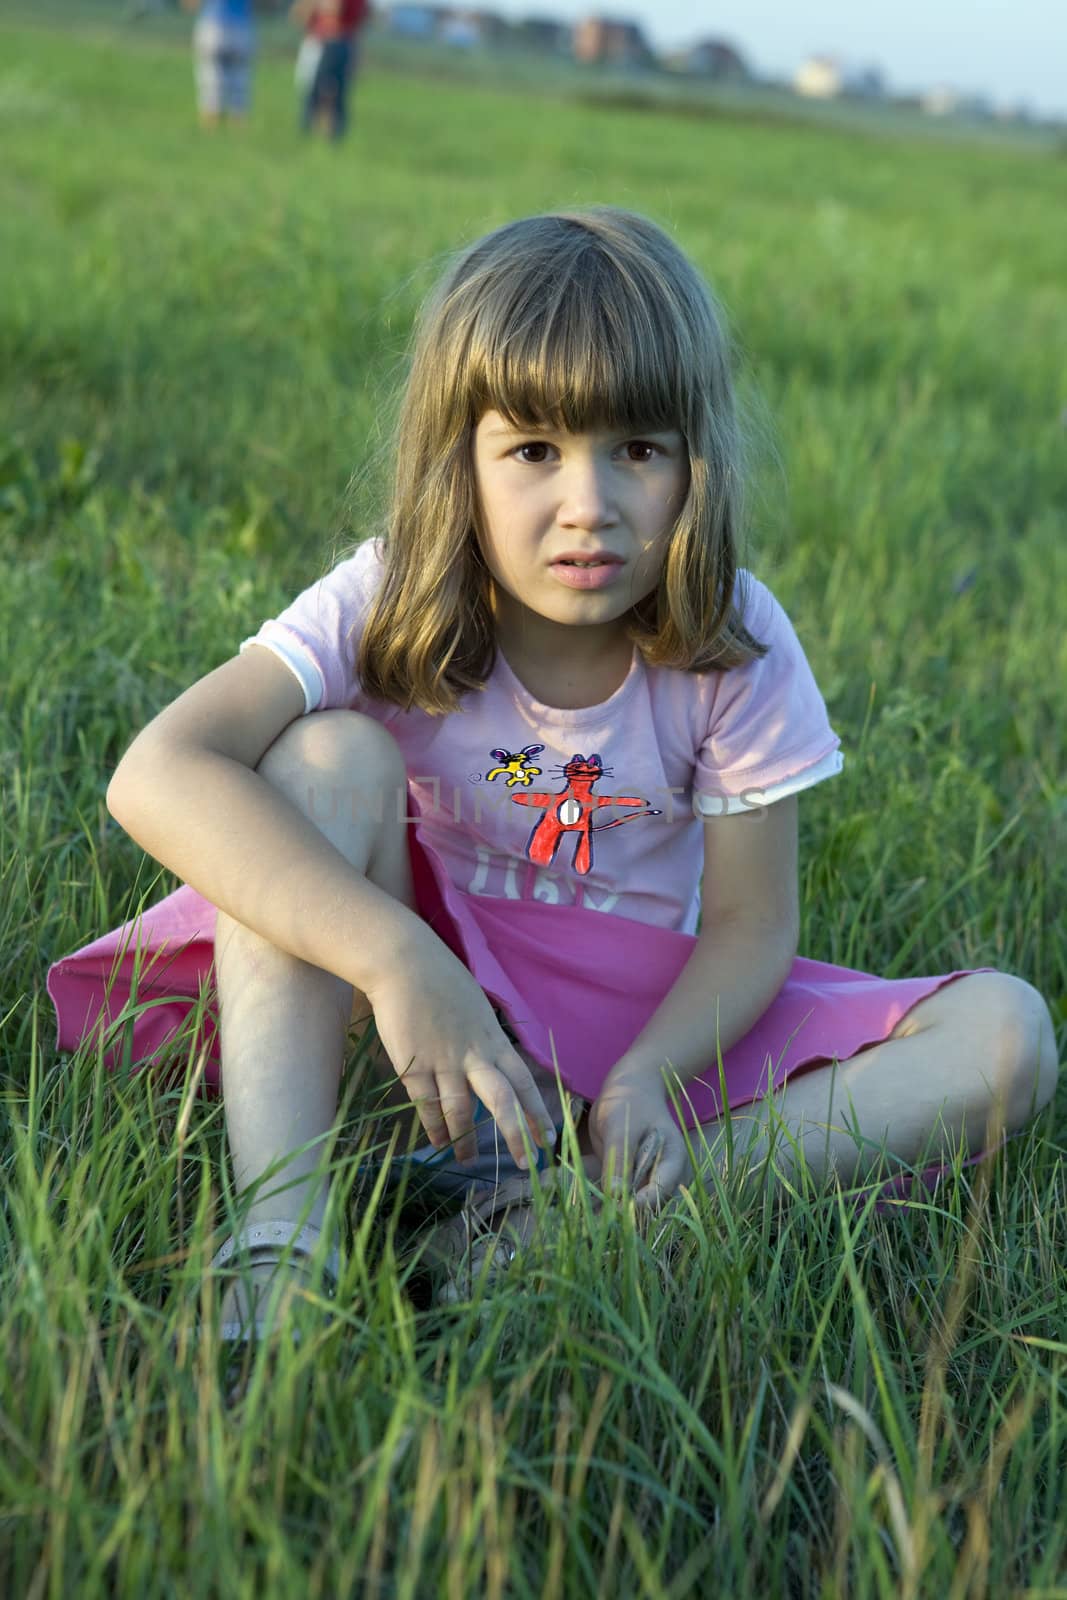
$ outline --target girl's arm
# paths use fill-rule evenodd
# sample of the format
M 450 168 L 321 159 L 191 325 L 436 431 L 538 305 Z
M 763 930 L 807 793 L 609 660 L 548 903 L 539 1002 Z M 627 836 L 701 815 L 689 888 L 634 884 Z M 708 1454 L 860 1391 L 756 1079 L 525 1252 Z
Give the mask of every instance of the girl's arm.
M 701 932 L 690 960 L 644 1029 L 613 1069 L 613 1076 L 641 1077 L 660 1073 L 665 1062 L 685 1081 L 706 1071 L 716 1060 L 716 1043 L 724 1053 L 754 1025 L 783 985 L 796 953 L 799 924 L 797 845 L 797 801 L 794 795 L 770 806 L 705 821 Z
M 685 1081 L 716 1072 L 717 1048 L 725 1053 L 761 1016 L 784 983 L 796 953 L 799 919 L 797 855 L 797 804 L 795 795 L 762 809 L 706 821 L 701 931 L 690 959 L 644 1029 L 608 1075 L 591 1113 L 591 1132 L 604 1177 L 622 1180 L 633 1164 L 635 1190 L 650 1204 L 672 1189 L 685 1165 L 684 1143 L 668 1108 L 665 1069 Z M 663 1164 L 643 1191 L 641 1150 L 648 1139 L 662 1148 Z
M 218 907 L 286 952 L 334 973 L 365 993 L 425 942 L 427 930 L 419 918 L 349 865 L 327 839 L 254 769 L 266 751 L 303 709 L 303 692 L 290 670 L 267 649 L 251 647 L 196 683 L 156 717 L 129 747 L 108 787 L 107 804 L 113 816 L 145 850 Z
M 470 1089 L 477 1093 L 496 1119 L 515 1161 L 526 1165 L 526 1126 L 540 1144 L 554 1137 L 553 1123 L 529 1069 L 502 1031 L 486 997 L 462 963 L 420 918 L 353 867 L 317 828 L 255 770 L 266 751 L 303 709 L 304 694 L 290 670 L 267 649 L 253 646 L 198 682 L 156 718 L 128 749 L 108 789 L 111 813 L 143 847 L 222 910 L 276 947 L 352 984 L 370 1001 L 382 1045 L 418 1107 L 431 1141 L 440 1146 L 454 1137 L 462 1159 L 470 1155 Z

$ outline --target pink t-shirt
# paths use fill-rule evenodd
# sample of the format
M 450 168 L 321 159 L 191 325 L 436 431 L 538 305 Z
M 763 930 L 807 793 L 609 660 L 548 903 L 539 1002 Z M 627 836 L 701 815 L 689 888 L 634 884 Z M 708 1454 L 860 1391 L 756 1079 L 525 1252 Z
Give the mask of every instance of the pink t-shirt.
M 533 698 L 507 665 L 505 639 L 483 690 L 465 695 L 460 711 L 442 718 L 373 699 L 362 691 L 355 669 L 362 629 L 383 570 L 381 545 L 370 540 L 243 643 L 267 646 L 292 669 L 304 688 L 306 711 L 351 707 L 387 726 L 404 755 L 421 839 L 436 852 L 454 885 L 468 895 L 578 906 L 684 932 L 696 932 L 703 856 L 703 820 L 772 803 L 839 771 L 843 761 L 820 694 L 794 629 L 768 588 L 743 574 L 744 621 L 769 648 L 766 656 L 729 671 L 697 674 L 647 666 L 636 649 L 627 678 L 606 702 L 579 710 L 548 707 Z

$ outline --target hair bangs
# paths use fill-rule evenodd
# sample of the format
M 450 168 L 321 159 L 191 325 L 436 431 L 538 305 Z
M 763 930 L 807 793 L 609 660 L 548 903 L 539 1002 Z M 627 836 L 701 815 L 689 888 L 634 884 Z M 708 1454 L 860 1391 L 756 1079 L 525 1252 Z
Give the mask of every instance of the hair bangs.
M 481 303 L 468 349 L 468 388 L 476 414 L 497 411 L 514 425 L 578 432 L 601 428 L 685 428 L 688 385 L 676 327 L 665 305 L 657 305 L 646 289 L 590 248 L 575 255 L 567 272 L 526 276 L 517 295 L 499 295 Z

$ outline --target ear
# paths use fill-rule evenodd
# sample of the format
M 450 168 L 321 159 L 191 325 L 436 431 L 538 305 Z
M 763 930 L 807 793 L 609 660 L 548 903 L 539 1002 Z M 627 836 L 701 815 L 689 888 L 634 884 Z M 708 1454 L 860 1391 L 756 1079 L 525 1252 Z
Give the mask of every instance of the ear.
M 507 761 L 509 758 L 509 752 L 498 748 L 490 750 L 490 756 L 497 761 Z
M 541 754 L 546 747 L 542 744 L 535 744 L 523 748 L 522 754 L 526 756 L 533 756 Z
M 603 765 L 602 758 L 599 753 L 593 752 L 588 758 L 589 763 L 601 766 Z

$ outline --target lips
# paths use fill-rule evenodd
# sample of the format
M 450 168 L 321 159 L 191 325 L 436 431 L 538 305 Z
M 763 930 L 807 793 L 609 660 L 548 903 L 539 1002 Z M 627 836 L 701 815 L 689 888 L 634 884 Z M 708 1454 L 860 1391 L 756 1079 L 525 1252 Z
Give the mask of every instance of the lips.
M 623 569 L 622 559 L 609 552 L 567 552 L 550 562 L 550 569 L 560 582 L 569 587 L 581 589 L 597 589 L 611 584 Z
M 578 551 L 564 552 L 555 558 L 551 564 L 584 565 L 621 564 L 622 559 L 609 551 L 603 550 L 585 551 Z

